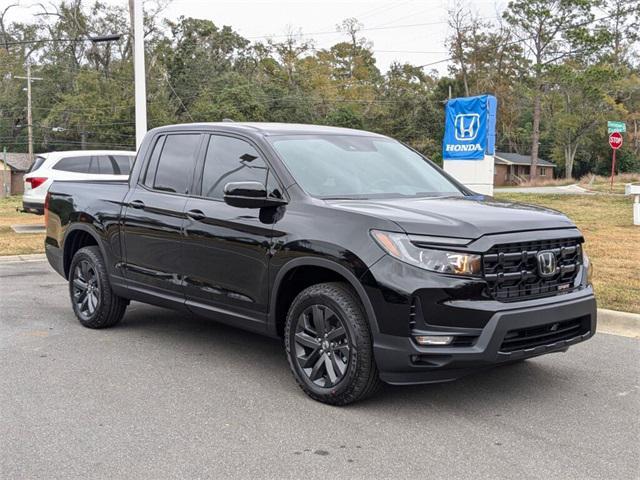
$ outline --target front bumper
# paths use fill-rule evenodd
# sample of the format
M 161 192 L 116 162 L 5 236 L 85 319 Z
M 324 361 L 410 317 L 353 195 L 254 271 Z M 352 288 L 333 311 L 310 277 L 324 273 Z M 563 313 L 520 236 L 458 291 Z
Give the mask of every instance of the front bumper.
M 564 351 L 570 346 L 583 341 L 594 335 L 596 330 L 596 303 L 594 295 L 590 293 L 583 297 L 566 300 L 535 307 L 509 309 L 494 313 L 484 327 L 478 330 L 479 334 L 471 346 L 424 347 L 417 345 L 411 337 L 402 337 L 384 334 L 376 334 L 374 340 L 374 352 L 381 379 L 389 384 L 411 384 L 445 382 L 453 380 L 488 367 L 548 353 Z M 506 348 L 503 344 L 506 336 L 525 329 L 534 336 L 536 327 L 549 326 L 549 332 L 557 325 L 556 329 L 562 329 L 563 322 L 573 321 L 579 321 L 583 327 L 567 332 L 563 339 L 562 335 L 533 338 L 529 346 L 525 340 L 520 346 Z M 443 334 L 440 329 L 432 333 Z M 426 335 L 431 332 L 419 332 Z M 545 337 L 551 340 L 545 342 Z

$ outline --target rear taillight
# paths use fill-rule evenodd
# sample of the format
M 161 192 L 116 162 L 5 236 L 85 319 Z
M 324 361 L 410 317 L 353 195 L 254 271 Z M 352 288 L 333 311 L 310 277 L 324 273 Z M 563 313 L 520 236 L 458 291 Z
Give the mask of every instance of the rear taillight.
M 47 177 L 29 177 L 31 178 L 26 178 L 25 181 L 30 184 L 32 189 L 34 189 L 38 187 L 47 181 Z

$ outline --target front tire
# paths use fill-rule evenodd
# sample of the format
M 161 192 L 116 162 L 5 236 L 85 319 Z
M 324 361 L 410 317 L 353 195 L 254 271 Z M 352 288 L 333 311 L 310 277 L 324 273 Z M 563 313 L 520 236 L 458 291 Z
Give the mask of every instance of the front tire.
M 127 304 L 126 300 L 114 294 L 111 288 L 102 256 L 97 246 L 89 246 L 78 250 L 72 260 L 69 272 L 69 289 L 71 302 L 75 315 L 83 326 L 95 329 L 110 327 L 117 324 L 122 318 L 125 312 Z
M 346 405 L 363 399 L 375 393 L 381 385 L 373 354 L 370 328 L 363 307 L 353 292 L 347 285 L 340 283 L 324 283 L 311 286 L 301 292 L 293 301 L 288 312 L 285 329 L 285 346 L 288 360 L 295 379 L 304 392 L 314 400 L 333 405 Z

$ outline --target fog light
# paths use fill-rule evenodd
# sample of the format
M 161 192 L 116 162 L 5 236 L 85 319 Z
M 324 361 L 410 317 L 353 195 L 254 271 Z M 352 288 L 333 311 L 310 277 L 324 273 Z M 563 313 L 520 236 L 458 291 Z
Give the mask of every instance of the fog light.
M 418 344 L 423 345 L 450 345 L 454 338 L 453 336 L 416 336 L 415 339 Z

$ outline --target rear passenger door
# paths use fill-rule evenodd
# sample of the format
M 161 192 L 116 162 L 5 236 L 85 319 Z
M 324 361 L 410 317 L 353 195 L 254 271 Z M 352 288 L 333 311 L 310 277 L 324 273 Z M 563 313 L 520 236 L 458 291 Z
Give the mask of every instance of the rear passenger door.
M 196 181 L 194 196 L 187 200 L 185 210 L 184 279 L 187 304 L 194 312 L 248 328 L 260 331 L 264 330 L 268 303 L 268 266 L 273 226 L 267 215 L 259 209 L 247 209 L 228 206 L 223 199 L 225 185 L 230 182 L 245 181 L 260 181 L 273 191 L 279 187 L 262 154 L 251 142 L 239 137 L 216 134 L 207 137 L 203 166 L 198 170 L 202 172 Z
M 187 198 L 191 191 L 197 160 L 201 146 L 202 135 L 198 133 L 170 133 L 156 138 L 146 165 L 146 170 L 141 174 L 138 184 L 132 185 L 127 197 L 123 220 L 123 233 L 125 252 L 124 266 L 129 287 L 141 294 L 155 297 L 154 303 L 170 306 L 184 302 L 184 298 L 181 278 L 183 257 L 183 237 L 182 232 L 185 216 L 184 212 Z

